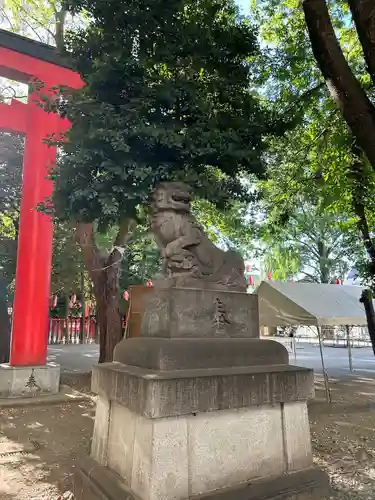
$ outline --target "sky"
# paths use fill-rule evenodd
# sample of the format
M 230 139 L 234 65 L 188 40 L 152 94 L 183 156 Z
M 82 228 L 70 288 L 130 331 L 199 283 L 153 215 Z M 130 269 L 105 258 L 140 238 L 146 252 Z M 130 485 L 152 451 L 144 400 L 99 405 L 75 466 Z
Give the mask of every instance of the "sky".
M 251 0 L 235 0 L 237 5 L 239 6 L 243 14 L 248 14 Z

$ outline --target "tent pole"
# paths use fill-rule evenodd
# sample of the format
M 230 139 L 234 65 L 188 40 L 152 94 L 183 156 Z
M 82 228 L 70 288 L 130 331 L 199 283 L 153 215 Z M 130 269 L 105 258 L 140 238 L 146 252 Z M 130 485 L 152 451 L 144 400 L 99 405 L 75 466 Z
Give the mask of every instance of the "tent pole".
M 354 372 L 353 371 L 352 352 L 350 340 L 350 327 L 351 326 L 347 325 L 346 326 L 347 342 L 348 350 L 349 366 L 350 372 Z
M 321 360 L 323 375 L 325 389 L 327 402 L 330 403 L 332 402 L 330 389 L 329 386 L 328 375 L 325 368 L 323 349 L 321 333 L 321 330 L 319 325 L 317 325 L 317 329 L 318 335 L 319 345 Z
M 293 337 L 293 347 L 294 355 L 295 363 L 297 362 L 296 349 L 296 339 L 294 335 Z

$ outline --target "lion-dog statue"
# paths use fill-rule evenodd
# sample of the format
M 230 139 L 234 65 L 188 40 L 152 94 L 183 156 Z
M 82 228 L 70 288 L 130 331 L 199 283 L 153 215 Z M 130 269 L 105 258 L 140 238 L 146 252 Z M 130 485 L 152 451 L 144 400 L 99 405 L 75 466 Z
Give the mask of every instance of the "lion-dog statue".
M 246 282 L 244 276 L 244 261 L 238 253 L 230 250 L 225 252 L 214 245 L 197 221 L 191 211 L 192 192 L 190 187 L 181 182 L 166 182 L 158 184 L 152 195 L 151 202 L 151 229 L 154 234 L 164 260 L 164 281 L 163 286 L 173 286 L 238 291 L 242 292 L 246 291 Z

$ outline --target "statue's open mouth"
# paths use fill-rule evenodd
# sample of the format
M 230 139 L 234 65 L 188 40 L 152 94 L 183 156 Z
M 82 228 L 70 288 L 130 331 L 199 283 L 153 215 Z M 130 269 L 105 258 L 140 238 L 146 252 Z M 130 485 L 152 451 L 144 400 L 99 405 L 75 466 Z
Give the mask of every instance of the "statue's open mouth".
M 189 203 L 190 201 L 190 196 L 187 194 L 182 194 L 184 193 L 178 194 L 173 193 L 172 197 L 175 202 L 182 203 Z

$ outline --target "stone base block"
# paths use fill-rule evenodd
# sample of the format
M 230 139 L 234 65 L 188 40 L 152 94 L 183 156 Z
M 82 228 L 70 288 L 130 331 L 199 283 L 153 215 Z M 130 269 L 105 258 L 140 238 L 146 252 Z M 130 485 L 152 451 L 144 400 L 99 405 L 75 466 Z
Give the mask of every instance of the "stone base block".
M 328 476 L 319 469 L 310 468 L 300 471 L 281 475 L 239 484 L 234 487 L 217 490 L 203 495 L 190 495 L 183 500 L 324 500 L 329 498 L 330 488 Z M 75 470 L 74 485 L 75 500 L 141 500 L 116 473 L 111 472 L 108 468 L 101 466 L 91 458 L 85 458 Z
M 259 319 L 258 296 L 254 294 L 189 288 L 155 288 L 145 299 L 144 310 L 141 327 L 141 337 L 180 338 L 259 338 Z
M 157 418 L 246 407 L 259 405 L 285 403 L 295 401 L 305 401 L 313 396 L 313 370 L 286 365 L 238 367 L 159 371 L 131 366 L 116 362 L 94 365 L 92 375 L 92 391 L 97 394 L 126 407 L 131 411 L 149 418 Z
M 289 358 L 286 348 L 279 343 L 271 340 L 229 338 L 223 339 L 180 339 L 142 338 L 123 339 L 116 347 L 114 351 L 114 361 L 143 368 L 160 371 L 219 368 L 245 366 L 267 366 L 288 364 Z
M 50 363 L 40 366 L 15 367 L 8 364 L 0 364 L 0 398 L 17 397 L 31 397 L 46 394 L 56 394 L 59 392 L 60 376 L 60 366 L 54 363 Z
M 105 466 L 120 476 L 131 490 L 143 500 L 182 500 L 246 482 L 277 475 L 281 475 L 312 467 L 312 456 L 306 402 L 298 402 L 193 414 L 175 417 L 152 419 L 141 416 L 118 404 L 99 398 L 93 438 L 91 456 L 97 463 Z

